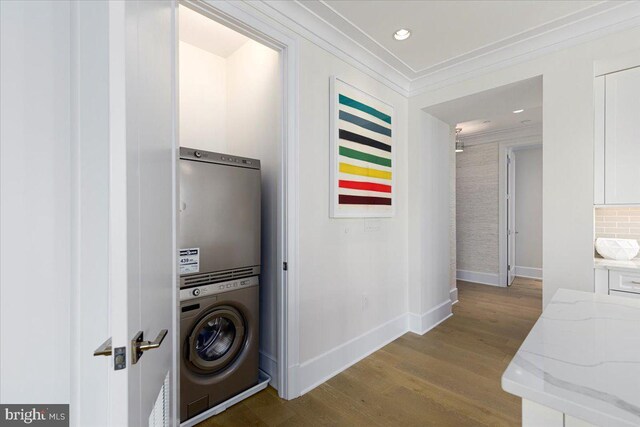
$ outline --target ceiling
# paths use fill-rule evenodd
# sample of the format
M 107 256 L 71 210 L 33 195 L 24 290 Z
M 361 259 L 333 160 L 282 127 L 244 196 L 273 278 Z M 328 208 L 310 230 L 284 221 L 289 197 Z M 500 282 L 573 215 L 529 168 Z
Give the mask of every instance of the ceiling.
M 500 115 L 457 123 L 456 127 L 462 129 L 461 134 L 463 138 L 480 134 L 508 130 L 516 129 L 520 127 L 531 126 L 540 126 L 542 123 L 542 107 L 536 107 L 527 109 L 519 114 L 515 114 L 510 111 Z
M 249 40 L 249 38 L 187 7 L 179 5 L 179 40 L 185 42 L 221 57 L 226 58 L 236 51 Z
M 431 1 L 383 0 L 373 1 L 351 0 L 298 0 L 294 2 L 270 2 L 271 6 L 305 26 L 309 27 L 312 23 L 290 5 L 295 5 L 340 34 L 342 38 L 362 48 L 373 58 L 382 62 L 412 82 L 428 77 L 432 80 L 444 72 L 443 79 L 451 76 L 451 67 L 464 65 L 467 70 L 483 67 L 509 58 L 563 43 L 579 36 L 586 36 L 601 28 L 607 27 L 640 13 L 632 2 L 612 0 L 602 1 L 521 0 L 517 1 Z M 391 36 L 399 28 L 409 28 L 413 35 L 405 41 L 397 41 Z M 350 46 L 339 40 L 332 39 L 336 47 L 351 55 L 354 49 L 345 50 Z M 322 36 L 328 34 L 318 32 L 322 25 L 313 22 L 311 31 Z M 367 66 L 373 64 L 365 59 Z
M 462 129 L 461 136 L 465 136 L 529 126 L 540 125 L 542 121 L 542 77 L 536 77 L 471 95 L 429 107 L 425 111 L 448 124 Z M 521 109 L 525 110 L 517 114 L 512 112 Z

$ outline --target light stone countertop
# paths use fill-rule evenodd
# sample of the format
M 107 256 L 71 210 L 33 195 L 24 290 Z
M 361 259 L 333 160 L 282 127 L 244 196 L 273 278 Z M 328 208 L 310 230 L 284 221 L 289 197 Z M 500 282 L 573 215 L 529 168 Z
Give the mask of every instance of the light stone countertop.
M 627 261 L 623 261 L 613 260 L 601 258 L 594 258 L 594 268 L 598 269 L 634 271 L 640 271 L 640 258 L 635 258 L 631 260 Z
M 510 393 L 600 426 L 639 426 L 640 421 L 640 300 L 635 299 L 559 289 L 545 309 L 502 376 L 502 388 Z

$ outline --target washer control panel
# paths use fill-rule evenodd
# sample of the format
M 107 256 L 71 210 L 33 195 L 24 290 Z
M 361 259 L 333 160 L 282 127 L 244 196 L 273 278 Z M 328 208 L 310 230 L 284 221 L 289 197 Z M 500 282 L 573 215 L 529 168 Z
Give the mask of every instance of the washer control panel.
M 259 276 L 253 276 L 244 278 L 206 285 L 188 288 L 180 290 L 180 301 L 184 301 L 199 298 L 248 287 L 259 285 Z
M 260 169 L 260 160 L 255 159 L 212 152 L 184 147 L 180 147 L 180 158 L 186 160 L 192 160 L 210 163 L 215 163 L 254 169 Z

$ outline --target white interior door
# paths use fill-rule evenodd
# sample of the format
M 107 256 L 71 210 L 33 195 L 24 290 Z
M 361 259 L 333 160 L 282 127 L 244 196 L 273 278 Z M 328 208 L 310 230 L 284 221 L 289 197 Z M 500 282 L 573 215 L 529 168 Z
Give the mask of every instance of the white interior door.
M 507 236 L 507 286 L 511 285 L 515 277 L 515 241 L 516 237 L 515 222 L 515 157 L 512 150 L 510 148 L 507 153 Z
M 168 425 L 174 417 L 170 400 L 175 378 L 172 372 L 176 284 L 175 207 L 176 176 L 174 55 L 176 42 L 175 1 L 136 0 L 124 2 L 109 2 L 109 98 L 110 102 L 109 179 L 109 251 L 110 329 L 112 340 L 114 368 L 109 375 L 109 424 L 123 426 Z M 142 342 L 150 347 L 149 351 L 137 352 L 133 339 L 141 335 Z M 160 341 L 162 329 L 169 332 L 161 345 L 154 349 L 154 341 Z M 123 366 L 117 366 L 123 357 Z

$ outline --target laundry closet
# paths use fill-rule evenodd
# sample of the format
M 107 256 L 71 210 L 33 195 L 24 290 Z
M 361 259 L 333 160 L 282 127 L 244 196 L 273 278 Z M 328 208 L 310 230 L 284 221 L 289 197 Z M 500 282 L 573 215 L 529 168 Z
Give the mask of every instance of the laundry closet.
M 180 216 L 194 207 L 194 187 L 211 198 L 207 188 L 229 187 L 219 198 L 214 198 L 200 208 L 211 225 L 224 229 L 226 225 L 217 223 L 218 208 L 235 203 L 234 211 L 241 220 L 253 213 L 245 210 L 258 209 L 256 235 L 258 260 L 240 265 L 230 264 L 229 270 L 208 268 L 204 259 L 224 258 L 234 251 L 243 252 L 246 248 L 228 243 L 210 246 L 206 255 L 203 248 L 181 243 L 180 229 L 178 238 L 181 268 L 179 354 L 180 376 L 180 421 L 189 424 L 214 415 L 224 404 L 265 378 L 263 374 L 257 379 L 256 364 L 275 381 L 278 349 L 277 297 L 281 267 L 278 253 L 282 216 L 281 205 L 282 114 L 281 63 L 280 53 L 188 7 L 179 6 L 179 139 L 181 150 L 180 171 L 181 177 Z M 248 226 L 244 229 L 236 224 L 242 240 L 255 229 Z M 259 356 L 252 349 L 259 337 Z M 245 197 L 248 202 L 238 205 L 236 200 Z M 194 227 L 182 232 L 194 234 Z M 251 356 L 244 356 L 245 351 L 253 351 Z M 202 237 L 210 230 L 202 229 Z M 236 219 L 227 215 L 228 221 Z

